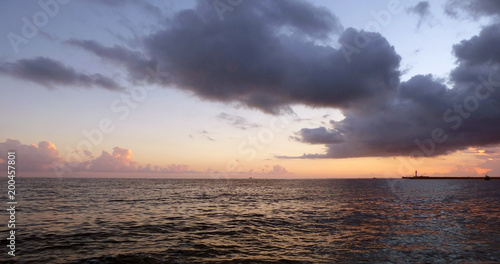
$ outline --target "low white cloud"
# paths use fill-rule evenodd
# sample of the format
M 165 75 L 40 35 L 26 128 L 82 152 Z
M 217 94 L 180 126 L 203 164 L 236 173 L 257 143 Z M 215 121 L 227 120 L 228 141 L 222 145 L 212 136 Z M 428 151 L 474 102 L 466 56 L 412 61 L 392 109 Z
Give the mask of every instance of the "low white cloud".
M 144 172 L 152 172 L 173 173 L 178 173 L 193 172 L 188 165 L 178 164 L 171 164 L 166 167 L 156 166 L 150 165 L 152 164 L 148 164 L 145 166 L 140 166 L 137 171 Z
M 7 139 L 6 141 L 0 144 L 0 152 L 5 154 L 10 151 L 14 151 L 16 155 L 16 162 L 15 167 L 17 170 L 30 171 L 41 171 L 50 170 L 53 163 L 62 160 L 58 155 L 58 151 L 54 144 L 48 141 L 42 141 L 36 145 L 33 144 L 29 145 L 22 144 L 20 141 L 12 139 Z M 0 167 L 6 167 L 7 163 L 6 158 L 2 157 L 0 161 Z
M 103 151 L 101 155 L 95 159 L 90 162 L 89 170 L 94 171 L 133 171 L 137 170 L 137 162 L 133 161 L 132 158 L 133 155 L 131 150 L 118 147 L 113 148 L 113 153 L 108 153 L 107 151 Z
M 70 171 L 115 172 L 147 172 L 170 173 L 176 173 L 197 172 L 190 169 L 189 165 L 179 164 L 171 164 L 165 167 L 148 164 L 144 166 L 133 160 L 133 152 L 129 149 L 118 147 L 114 147 L 112 152 L 102 151 L 101 155 L 97 157 L 92 156 L 91 152 L 84 150 L 77 150 L 72 154 L 79 155 L 81 159 L 78 162 L 65 160 L 59 156 L 59 152 L 54 144 L 48 141 L 43 141 L 36 145 L 26 145 L 17 140 L 12 139 L 8 139 L 0 145 L 0 153 L 6 153 L 12 151 L 16 152 L 16 169 L 27 171 L 49 171 L 54 169 L 54 166 L 59 167 L 63 164 Z M 6 168 L 7 164 L 7 158 L 0 158 L 0 168 Z
M 273 174 L 287 174 L 289 173 L 286 168 L 280 165 L 275 165 L 271 168 L 273 169 L 268 173 Z

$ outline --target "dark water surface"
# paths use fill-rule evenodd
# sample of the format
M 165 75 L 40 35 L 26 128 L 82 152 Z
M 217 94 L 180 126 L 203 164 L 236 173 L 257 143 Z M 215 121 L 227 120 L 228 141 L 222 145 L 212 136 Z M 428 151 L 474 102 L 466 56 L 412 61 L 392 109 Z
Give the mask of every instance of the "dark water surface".
M 1 215 L 2 252 L 1 263 L 8 263 L 13 259 L 18 263 L 284 263 L 500 263 L 500 181 L 463 180 L 250 180 L 134 179 L 50 179 L 18 178 L 17 188 L 19 201 L 16 220 L 16 258 L 7 255 L 7 213 Z M 6 194 L 1 194 L 2 201 L 7 201 Z

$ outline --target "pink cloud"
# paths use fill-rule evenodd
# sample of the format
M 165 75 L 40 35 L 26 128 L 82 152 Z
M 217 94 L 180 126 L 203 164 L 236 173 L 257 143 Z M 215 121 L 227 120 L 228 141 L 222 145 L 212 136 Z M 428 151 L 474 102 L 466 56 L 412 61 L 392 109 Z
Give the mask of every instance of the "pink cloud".
M 275 165 L 271 168 L 273 169 L 268 173 L 273 174 L 287 174 L 289 173 L 286 168 L 280 165 Z
M 171 164 L 166 167 L 157 166 L 149 164 L 143 166 L 132 160 L 133 152 L 129 149 L 114 146 L 112 154 L 104 150 L 99 157 L 79 164 L 75 166 L 75 164 L 71 165 L 75 168 L 75 171 L 84 171 L 86 170 L 98 172 L 145 172 L 172 173 L 195 172 L 190 170 L 188 165 L 176 164 Z M 93 157 L 88 154 L 87 153 L 86 156 Z
M 252 169 L 247 172 L 250 174 L 257 174 L 255 175 L 262 174 L 270 174 L 274 175 L 291 174 L 286 168 L 280 165 L 277 164 L 272 166 L 268 165 L 264 165 L 262 169 L 262 167 L 260 167 L 257 169 L 256 170 Z
M 176 164 L 171 164 L 166 167 L 154 166 L 150 165 L 152 164 L 148 164 L 145 166 L 140 166 L 137 171 L 146 172 L 155 172 L 172 173 L 176 173 L 193 172 L 188 165 Z
M 16 169 L 20 170 L 29 171 L 40 171 L 51 170 L 52 163 L 60 161 L 61 159 L 58 155 L 58 151 L 54 144 L 48 141 L 43 141 L 35 145 L 26 145 L 17 140 L 11 139 L 7 139 L 6 141 L 0 144 L 0 152 L 5 154 L 10 151 L 16 151 Z M 5 167 L 7 163 L 6 164 L 6 160 L 3 156 L 0 162 L 0 167 Z
M 151 165 L 141 166 L 132 159 L 133 155 L 132 150 L 115 146 L 112 153 L 103 150 L 100 156 L 94 158 L 90 152 L 86 150 L 82 151 L 78 150 L 74 152 L 82 157 L 80 158 L 88 160 L 77 162 L 64 161 L 62 157 L 59 157 L 59 153 L 56 147 L 53 143 L 44 140 L 37 145 L 26 145 L 17 140 L 12 139 L 8 139 L 0 145 L 0 153 L 5 153 L 12 151 L 16 151 L 16 169 L 27 171 L 46 171 L 53 170 L 53 166 L 66 166 L 67 171 L 83 171 L 106 172 L 150 172 L 173 173 L 196 172 L 190 169 L 188 165 L 178 164 L 171 164 L 165 167 Z M 0 157 L 0 168 L 6 168 L 7 164 L 6 161 L 7 157 Z
M 106 172 L 119 171 L 137 171 L 137 162 L 133 161 L 132 158 L 133 155 L 131 150 L 118 147 L 113 147 L 113 153 L 108 153 L 107 151 L 103 151 L 101 155 L 90 162 L 89 169 L 91 171 L 102 171 Z

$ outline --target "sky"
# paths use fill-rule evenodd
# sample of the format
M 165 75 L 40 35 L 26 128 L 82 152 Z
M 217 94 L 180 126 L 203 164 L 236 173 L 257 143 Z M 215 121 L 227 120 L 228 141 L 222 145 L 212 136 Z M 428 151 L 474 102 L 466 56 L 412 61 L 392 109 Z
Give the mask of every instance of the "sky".
M 461 176 L 500 175 L 500 92 L 496 91 L 500 84 L 500 0 L 442 0 L 432 1 L 364 0 L 342 1 L 311 0 L 265 1 L 232 0 L 196 1 L 41 0 L 41 1 L 1 1 L 0 34 L 0 124 L 0 166 L 6 167 L 7 151 L 16 151 L 16 167 L 26 175 L 68 177 L 109 177 L 310 178 L 397 177 L 415 173 L 440 176 Z

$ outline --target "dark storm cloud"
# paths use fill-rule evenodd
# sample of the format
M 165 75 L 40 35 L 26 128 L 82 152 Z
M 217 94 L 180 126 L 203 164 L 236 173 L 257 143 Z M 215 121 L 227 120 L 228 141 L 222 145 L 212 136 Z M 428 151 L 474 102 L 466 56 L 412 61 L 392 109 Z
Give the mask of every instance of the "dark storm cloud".
M 447 102 L 445 98 L 449 96 L 445 87 L 434 80 L 429 76 L 416 76 L 400 85 L 398 95 L 387 99 L 382 103 L 373 104 L 365 108 L 357 107 L 353 109 L 342 111 L 346 118 L 338 122 L 332 121 L 332 128 L 328 132 L 331 136 L 342 135 L 343 141 L 335 144 L 328 144 L 328 150 L 326 154 L 303 155 L 304 158 L 336 158 L 382 156 L 393 156 L 408 155 L 416 148 L 415 139 L 427 138 L 434 127 L 440 126 L 443 122 L 440 117 L 433 117 L 438 113 L 442 113 L 446 110 Z M 303 136 L 302 141 L 310 143 L 315 143 Z
M 327 144 L 327 153 L 305 154 L 299 158 L 337 158 L 360 157 L 401 156 L 437 156 L 472 147 L 482 147 L 493 146 L 500 143 L 500 24 L 493 24 L 483 28 L 478 35 L 454 45 L 453 52 L 457 59 L 457 67 L 451 71 L 450 82 L 447 86 L 444 80 L 437 79 L 430 75 L 418 75 L 405 82 L 400 83 L 393 93 L 384 97 L 372 98 L 362 103 L 355 103 L 351 107 L 341 110 L 346 119 L 331 122 L 332 128 L 317 128 L 324 132 L 323 136 L 342 134 L 343 142 Z M 497 14 L 500 9 L 500 1 L 449 1 L 447 7 L 461 8 L 475 16 Z M 314 143 L 315 138 L 302 135 L 299 140 L 308 143 Z
M 144 68 L 150 67 L 155 69 L 158 64 L 170 77 L 161 84 L 193 92 L 199 97 L 213 101 L 234 102 L 272 114 L 293 112 L 289 105 L 298 103 L 313 106 L 336 107 L 346 108 L 354 102 L 375 96 L 379 97 L 395 89 L 399 81 L 399 63 L 401 58 L 380 34 L 360 31 L 350 28 L 343 32 L 338 18 L 324 8 L 320 8 L 303 1 L 247 1 L 236 7 L 234 12 L 224 14 L 224 21 L 220 20 L 215 8 L 208 1 L 198 1 L 196 7 L 176 13 L 162 29 L 144 38 L 144 49 L 142 54 L 120 46 L 106 47 L 94 41 L 70 39 L 66 43 L 86 50 L 106 60 L 123 65 L 128 71 L 132 82 L 142 82 L 148 75 Z M 339 49 L 326 44 L 332 35 L 339 39 Z
M 224 122 L 228 123 L 228 124 L 237 128 L 245 130 L 248 129 L 261 127 L 261 125 L 256 123 L 249 122 L 248 120 L 243 117 L 226 113 L 223 112 L 218 115 L 217 114 L 217 119 Z
M 480 77 L 483 78 L 490 74 L 494 76 L 500 76 L 500 24 L 493 24 L 482 29 L 480 33 L 470 39 L 461 41 L 460 43 L 453 46 L 453 51 L 457 59 L 458 66 L 452 70 L 450 76 L 452 81 L 453 81 L 460 86 L 471 85 L 478 82 Z
M 126 6 L 124 5 L 134 5 L 143 9 L 150 14 L 151 14 L 157 17 L 161 17 L 162 16 L 162 12 L 160 8 L 146 1 L 136 0 L 89 0 L 87 1 L 92 2 L 95 4 L 102 5 L 114 8 Z
M 297 136 L 291 138 L 302 142 L 313 144 L 328 144 L 339 143 L 343 141 L 342 134 L 337 131 L 329 131 L 324 127 L 317 128 L 304 128 L 297 132 Z
M 458 67 L 452 71 L 450 88 L 443 81 L 430 75 L 418 75 L 405 82 L 400 82 L 400 57 L 382 35 L 349 28 L 344 31 L 338 20 L 332 13 L 302 1 L 244 1 L 231 12 L 225 13 L 223 22 L 210 1 L 199 1 L 195 8 L 178 12 L 159 30 L 145 37 L 140 53 L 121 46 L 106 47 L 94 41 L 70 39 L 66 43 L 85 50 L 107 61 L 124 67 L 133 82 L 149 81 L 146 68 L 159 66 L 170 75 L 159 84 L 192 92 L 196 96 L 209 100 L 239 104 L 273 114 L 291 112 L 291 104 L 339 108 L 346 119 L 331 122 L 331 127 L 303 128 L 293 138 L 304 143 L 325 144 L 328 149 L 326 153 L 306 154 L 300 158 L 332 158 L 418 155 L 435 156 L 474 146 L 483 146 L 500 143 L 500 92 L 494 92 L 500 85 L 499 35 L 497 26 L 486 27 L 479 35 L 454 46 Z M 0 66 L 2 72 L 50 86 L 72 83 L 84 83 L 112 87 L 113 82 L 103 76 L 81 75 L 59 63 L 49 60 L 30 70 L 25 69 L 25 60 Z M 218 119 L 243 129 L 255 127 L 245 119 L 222 112 Z M 422 3 L 414 12 L 424 16 L 430 6 Z M 332 39 L 338 39 L 338 48 L 331 45 Z M 472 4 L 476 1 L 451 1 Z M 476 13 L 484 9 L 475 6 Z
M 111 60 L 117 62 L 124 63 L 131 60 L 134 61 L 142 59 L 142 55 L 138 52 L 134 52 L 126 48 L 116 45 L 113 47 L 105 47 L 94 41 L 83 40 L 69 39 L 65 43 L 79 47 L 93 53 L 102 58 Z
M 341 27 L 336 17 L 325 10 L 301 1 L 248 1 L 241 5 L 232 13 L 226 14 L 225 20 L 221 22 L 212 6 L 201 0 L 195 10 L 186 10 L 178 13 L 166 27 L 148 37 L 145 42 L 150 57 L 158 61 L 172 77 L 170 82 L 181 89 L 189 90 L 206 99 L 229 102 L 234 101 L 269 113 L 290 112 L 289 103 L 300 103 L 313 106 L 347 107 L 352 101 L 371 96 L 395 88 L 391 81 L 397 82 L 400 58 L 384 38 L 375 33 L 359 32 L 353 29 L 346 30 L 340 37 L 340 43 L 353 47 L 359 46 L 361 41 L 365 45 L 354 54 L 350 63 L 346 58 L 343 50 L 321 45 L 321 41 L 326 40 L 328 36 L 340 32 Z
M 421 1 L 414 6 L 408 9 L 407 10 L 408 13 L 413 13 L 419 16 L 419 20 L 418 23 L 417 28 L 419 28 L 424 20 L 429 19 L 432 15 L 430 11 L 430 5 L 428 1 Z
M 342 135 L 343 142 L 331 144 L 327 144 L 328 150 L 326 154 L 305 154 L 300 158 L 337 158 L 360 157 L 407 156 L 434 156 L 446 154 L 472 146 L 487 146 L 500 143 L 500 107 L 498 103 L 500 99 L 498 93 L 485 100 L 473 99 L 475 90 L 474 86 L 470 86 L 464 89 L 448 89 L 429 76 L 416 76 L 401 85 L 400 90 L 404 96 L 394 98 L 387 102 L 384 106 L 371 108 L 371 111 L 356 111 L 350 110 L 342 111 L 346 118 L 337 122 L 332 122 L 332 128 L 322 137 Z M 303 136 L 299 139 L 308 143 L 324 144 L 326 142 L 317 142 L 316 138 Z M 496 81 L 496 89 L 500 90 L 500 77 Z M 481 93 L 487 94 L 483 85 Z M 424 87 L 435 87 L 428 89 Z
M 136 80 L 143 79 L 149 76 L 147 71 L 148 67 L 151 69 L 156 69 L 156 62 L 146 59 L 142 53 L 134 51 L 122 46 L 116 45 L 112 47 L 106 47 L 94 41 L 70 39 L 64 43 L 83 49 L 100 57 L 101 58 L 116 64 L 126 67 L 129 74 L 132 80 Z
M 500 24 L 493 24 L 482 29 L 479 35 L 475 36 L 468 40 L 464 40 L 453 47 L 454 54 L 459 62 L 463 64 L 474 65 L 497 63 L 500 63 Z
M 500 1 L 496 0 L 448 0 L 445 6 L 445 12 L 449 15 L 456 17 L 460 11 L 464 11 L 471 15 L 475 18 L 482 16 L 496 16 L 500 15 Z
M 121 86 L 111 79 L 98 73 L 90 74 L 79 73 L 71 67 L 66 66 L 62 63 L 45 57 L 37 57 L 33 59 L 22 59 L 15 62 L 0 62 L 0 73 L 12 76 L 21 79 L 26 80 L 40 84 L 49 88 L 53 88 L 58 85 L 63 85 L 80 86 L 88 88 L 91 87 L 100 87 L 109 90 L 116 91 L 120 91 L 124 90 Z
M 332 123 L 332 128 L 324 136 L 341 134 L 344 141 L 339 143 L 327 144 L 328 150 L 326 154 L 305 154 L 300 158 L 336 158 L 386 156 L 437 156 L 474 146 L 490 146 L 500 143 L 500 64 L 498 47 L 500 43 L 498 24 L 483 28 L 479 35 L 455 45 L 454 49 L 458 65 L 451 74 L 452 87 L 447 87 L 444 82 L 429 75 L 417 75 L 399 85 L 395 93 L 380 100 L 367 101 L 362 105 L 356 105 L 342 111 L 346 119 Z M 314 143 L 315 138 L 303 136 L 298 140 L 309 143 Z

